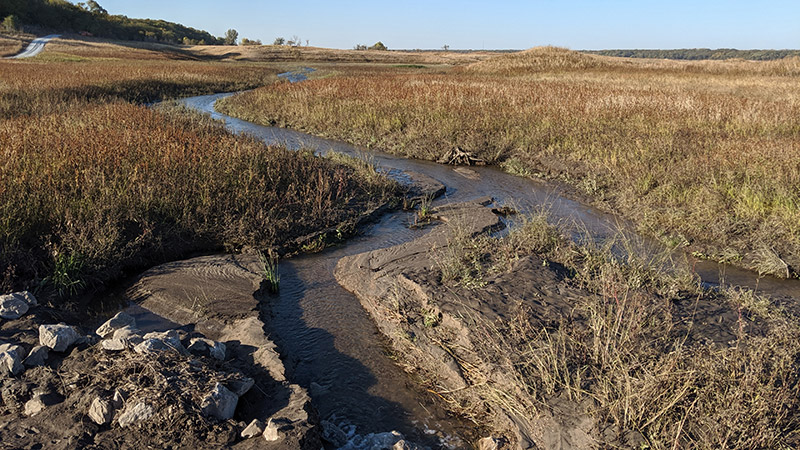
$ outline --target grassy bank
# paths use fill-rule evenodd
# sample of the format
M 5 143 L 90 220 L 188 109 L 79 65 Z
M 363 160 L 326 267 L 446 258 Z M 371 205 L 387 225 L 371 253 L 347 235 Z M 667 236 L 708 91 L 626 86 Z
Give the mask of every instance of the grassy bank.
M 499 57 L 454 69 L 446 74 L 351 74 L 298 84 L 275 84 L 224 101 L 221 107 L 226 113 L 259 123 L 301 128 L 315 133 L 408 156 L 434 160 L 457 146 L 513 173 L 564 179 L 586 194 L 634 220 L 645 231 L 673 245 L 681 243 L 710 258 L 727 261 L 779 276 L 796 276 L 800 261 L 800 142 L 798 60 L 694 62 L 624 60 L 546 48 Z
M 97 288 L 120 276 L 127 269 L 139 269 L 197 251 L 245 247 L 270 248 L 356 218 L 394 195 L 394 185 L 363 166 L 316 157 L 310 152 L 292 152 L 228 133 L 221 125 L 205 117 L 174 109 L 150 109 L 134 103 L 194 94 L 241 89 L 274 81 L 276 70 L 262 65 L 163 61 L 85 59 L 46 52 L 32 61 L 0 61 L 0 147 L 4 155 L 0 164 L 0 291 L 36 288 L 40 296 L 54 299 L 69 297 L 89 287 Z
M 539 214 L 501 240 L 454 233 L 447 247 L 432 251 L 438 266 L 432 270 L 444 283 L 449 294 L 427 296 L 444 300 L 426 307 L 447 310 L 448 295 L 466 305 L 481 304 L 479 308 L 456 315 L 467 325 L 475 352 L 469 353 L 444 325 L 425 326 L 425 332 L 437 337 L 453 350 L 471 386 L 463 392 L 441 392 L 448 404 L 482 424 L 487 421 L 484 406 L 518 415 L 535 425 L 553 413 L 558 426 L 552 428 L 579 442 L 578 435 L 589 434 L 586 444 L 603 448 L 708 449 L 794 448 L 798 445 L 800 378 L 797 365 L 800 357 L 800 321 L 749 292 L 734 290 L 715 292 L 703 291 L 692 277 L 682 273 L 664 274 L 667 255 L 644 258 L 634 253 L 611 253 L 608 248 L 572 244 Z M 482 302 L 480 285 L 508 299 L 506 307 L 495 310 L 497 319 L 478 313 L 501 302 Z M 540 295 L 514 289 L 518 278 L 536 280 Z M 401 315 L 416 314 L 409 300 L 399 301 Z M 506 374 L 505 384 L 496 381 L 495 373 Z M 588 422 L 562 417 L 590 417 Z M 442 324 L 454 322 L 439 318 Z

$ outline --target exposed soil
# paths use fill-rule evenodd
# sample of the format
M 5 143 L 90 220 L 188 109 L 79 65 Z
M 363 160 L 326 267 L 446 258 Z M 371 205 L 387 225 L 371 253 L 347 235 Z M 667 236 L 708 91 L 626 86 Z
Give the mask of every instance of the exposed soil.
M 142 305 L 131 311 L 142 328 L 164 328 L 163 323 L 185 324 L 179 329 L 185 343 L 191 336 L 203 336 L 226 343 L 228 350 L 226 360 L 184 355 L 172 351 L 155 354 L 137 354 L 132 351 L 114 352 L 103 350 L 95 337 L 63 354 L 52 352 L 45 366 L 31 368 L 16 377 L 3 377 L 3 402 L 0 417 L 0 433 L 3 448 L 308 448 L 319 449 L 322 445 L 315 415 L 307 391 L 285 380 L 282 364 L 271 341 L 265 336 L 258 308 L 258 293 L 261 277 L 257 274 L 257 257 L 224 255 L 198 258 L 156 267 L 146 272 L 126 295 Z M 97 426 L 86 415 L 95 397 L 113 395 L 116 389 L 127 392 L 126 403 L 144 402 L 154 409 L 154 417 L 126 427 L 116 424 Z M 28 352 L 38 342 L 37 325 L 62 321 L 81 323 L 81 314 L 68 315 L 38 306 L 22 319 L 3 322 L 0 340 L 22 344 Z M 201 413 L 201 399 L 218 381 L 229 387 L 248 377 L 256 382 L 240 399 L 233 420 L 216 420 Z M 239 434 L 254 419 L 279 424 L 280 439 L 268 442 L 260 436 L 244 440 Z M 24 414 L 24 404 L 37 394 L 44 392 L 50 403 L 42 412 L 29 417 Z

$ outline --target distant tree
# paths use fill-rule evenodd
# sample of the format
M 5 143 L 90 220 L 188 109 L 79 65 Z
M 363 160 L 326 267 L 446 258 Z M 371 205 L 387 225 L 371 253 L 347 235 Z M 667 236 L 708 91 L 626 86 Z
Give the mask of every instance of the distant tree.
M 442 46 L 442 48 L 444 51 L 448 51 L 450 47 L 450 46 L 446 44 Z
M 238 32 L 234 29 L 228 29 L 225 34 L 223 38 L 224 45 L 236 45 L 237 43 L 238 36 Z
M 274 40 L 273 45 L 284 45 L 286 42 L 285 38 L 281 37 L 278 37 Z
M 249 46 L 262 45 L 262 42 L 259 40 L 251 40 L 247 38 L 242 38 L 240 42 L 240 45 L 245 46 Z
M 19 21 L 17 16 L 12 14 L 4 18 L 2 25 L 2 29 L 7 32 L 16 32 L 20 30 Z
M 95 1 L 93 0 L 89 0 L 86 2 L 87 8 L 91 13 L 95 14 L 104 15 L 108 15 L 108 11 L 106 10 Z
M 367 50 L 367 46 L 362 44 L 356 44 L 354 47 L 355 50 L 359 50 L 359 51 L 363 50 Z
M 289 45 L 297 46 L 301 46 L 302 44 L 302 40 L 297 35 L 293 35 L 291 41 L 289 41 L 294 43 Z
M 388 50 L 387 47 L 381 42 L 379 41 L 373 45 L 369 47 L 369 50 L 377 50 L 384 51 Z

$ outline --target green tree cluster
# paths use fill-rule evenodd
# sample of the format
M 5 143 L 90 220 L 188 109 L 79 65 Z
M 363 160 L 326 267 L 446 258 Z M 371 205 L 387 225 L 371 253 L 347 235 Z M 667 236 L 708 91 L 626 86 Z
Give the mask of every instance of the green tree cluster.
M 385 51 L 389 49 L 380 41 L 378 41 L 378 42 L 374 44 L 367 49 L 372 50 L 376 50 Z
M 18 18 L 14 15 L 9 15 L 4 18 L 1 27 L 4 32 L 16 32 L 20 31 L 20 27 Z
M 73 4 L 65 0 L 1 0 L 0 5 L 0 17 L 15 16 L 20 23 L 40 26 L 63 31 L 88 32 L 96 36 L 125 40 L 153 41 L 171 43 L 222 44 L 224 39 L 216 37 L 205 31 L 162 20 L 128 18 L 122 15 L 110 15 L 97 1 L 91 0 L 84 3 Z

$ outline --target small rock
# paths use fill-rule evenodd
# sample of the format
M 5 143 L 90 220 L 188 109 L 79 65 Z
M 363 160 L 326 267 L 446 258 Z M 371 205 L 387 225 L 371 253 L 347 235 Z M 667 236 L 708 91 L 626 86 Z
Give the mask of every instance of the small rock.
M 140 330 L 132 326 L 125 326 L 114 331 L 113 335 L 113 339 L 122 339 L 127 341 L 133 346 L 137 345 L 143 341 L 142 334 Z
M 345 446 L 347 442 L 347 435 L 343 430 L 333 423 L 325 420 L 322 420 L 320 423 L 322 427 L 322 438 L 333 445 L 337 448 Z
M 202 356 L 210 356 L 221 361 L 225 359 L 226 353 L 226 347 L 224 343 L 204 338 L 191 338 L 189 347 L 187 349 L 190 353 Z
M 4 344 L 0 346 L 0 373 L 7 374 L 16 375 L 24 371 L 23 359 L 24 357 L 24 350 L 21 346 L 13 344 Z
M 281 436 L 278 430 L 278 426 L 270 419 L 268 422 L 262 435 L 266 441 L 273 442 L 279 440 Z
M 111 339 L 105 339 L 101 342 L 101 346 L 104 350 L 111 351 L 121 351 L 126 349 L 130 346 L 127 341 L 122 339 L 113 338 Z
M 244 395 L 253 387 L 255 383 L 254 379 L 247 377 L 243 377 L 245 378 L 229 380 L 225 383 L 226 387 L 236 395 L 240 397 Z
M 33 294 L 28 291 L 21 291 L 3 295 L 0 295 L 0 303 L 2 303 L 8 299 L 15 298 L 23 301 L 30 307 L 34 307 L 39 305 L 36 299 Z
M 39 337 L 40 345 L 45 346 L 57 352 L 62 352 L 66 350 L 79 339 L 80 335 L 70 326 L 63 324 L 57 324 L 53 325 L 39 325 Z
M 416 445 L 403 439 L 402 439 L 398 441 L 391 447 L 391 450 L 419 450 L 419 446 Z
M 36 395 L 24 404 L 24 415 L 30 417 L 35 415 L 42 411 L 46 406 L 42 399 L 41 395 Z
M 108 424 L 112 421 L 114 410 L 113 404 L 107 400 L 97 397 L 92 403 L 89 409 L 88 414 L 89 418 L 98 425 L 104 425 Z
M 207 416 L 213 417 L 222 420 L 227 420 L 233 417 L 238 401 L 238 397 L 232 392 L 220 383 L 216 383 L 214 389 L 201 401 L 201 411 Z
M 498 442 L 495 438 L 491 437 L 484 437 L 478 441 L 476 446 L 477 450 L 497 450 L 498 446 Z
M 265 429 L 265 424 L 261 421 L 257 419 L 253 419 L 247 427 L 241 432 L 241 437 L 247 439 L 251 438 L 263 433 Z
M 162 342 L 166 346 L 182 354 L 189 354 L 181 342 L 179 335 L 176 330 L 169 330 L 164 332 L 152 332 L 148 333 L 143 336 L 144 342 L 154 339 Z
M 104 323 L 96 330 L 96 334 L 103 338 L 107 337 L 118 329 L 128 326 L 135 328 L 136 326 L 135 318 L 124 312 L 120 312 Z
M 36 345 L 31 351 L 27 357 L 24 361 L 24 364 L 28 367 L 32 367 L 41 366 L 45 365 L 49 355 L 49 350 L 46 346 Z
M 45 390 L 35 390 L 32 398 L 24 404 L 24 411 L 23 411 L 26 416 L 33 416 L 37 414 L 47 407 L 63 402 L 64 398 L 56 392 L 49 392 Z
M 153 414 L 153 410 L 151 406 L 139 401 L 133 406 L 124 410 L 120 415 L 118 419 L 119 425 L 124 428 L 132 424 L 149 419 Z
M 34 295 L 28 291 L 22 291 L 13 294 L 11 295 L 15 295 L 23 299 L 27 303 L 29 307 L 34 307 L 38 306 L 38 302 Z
M 9 320 L 15 320 L 20 318 L 28 311 L 29 307 L 28 303 L 23 299 L 14 294 L 11 294 L 0 297 L 0 317 Z

